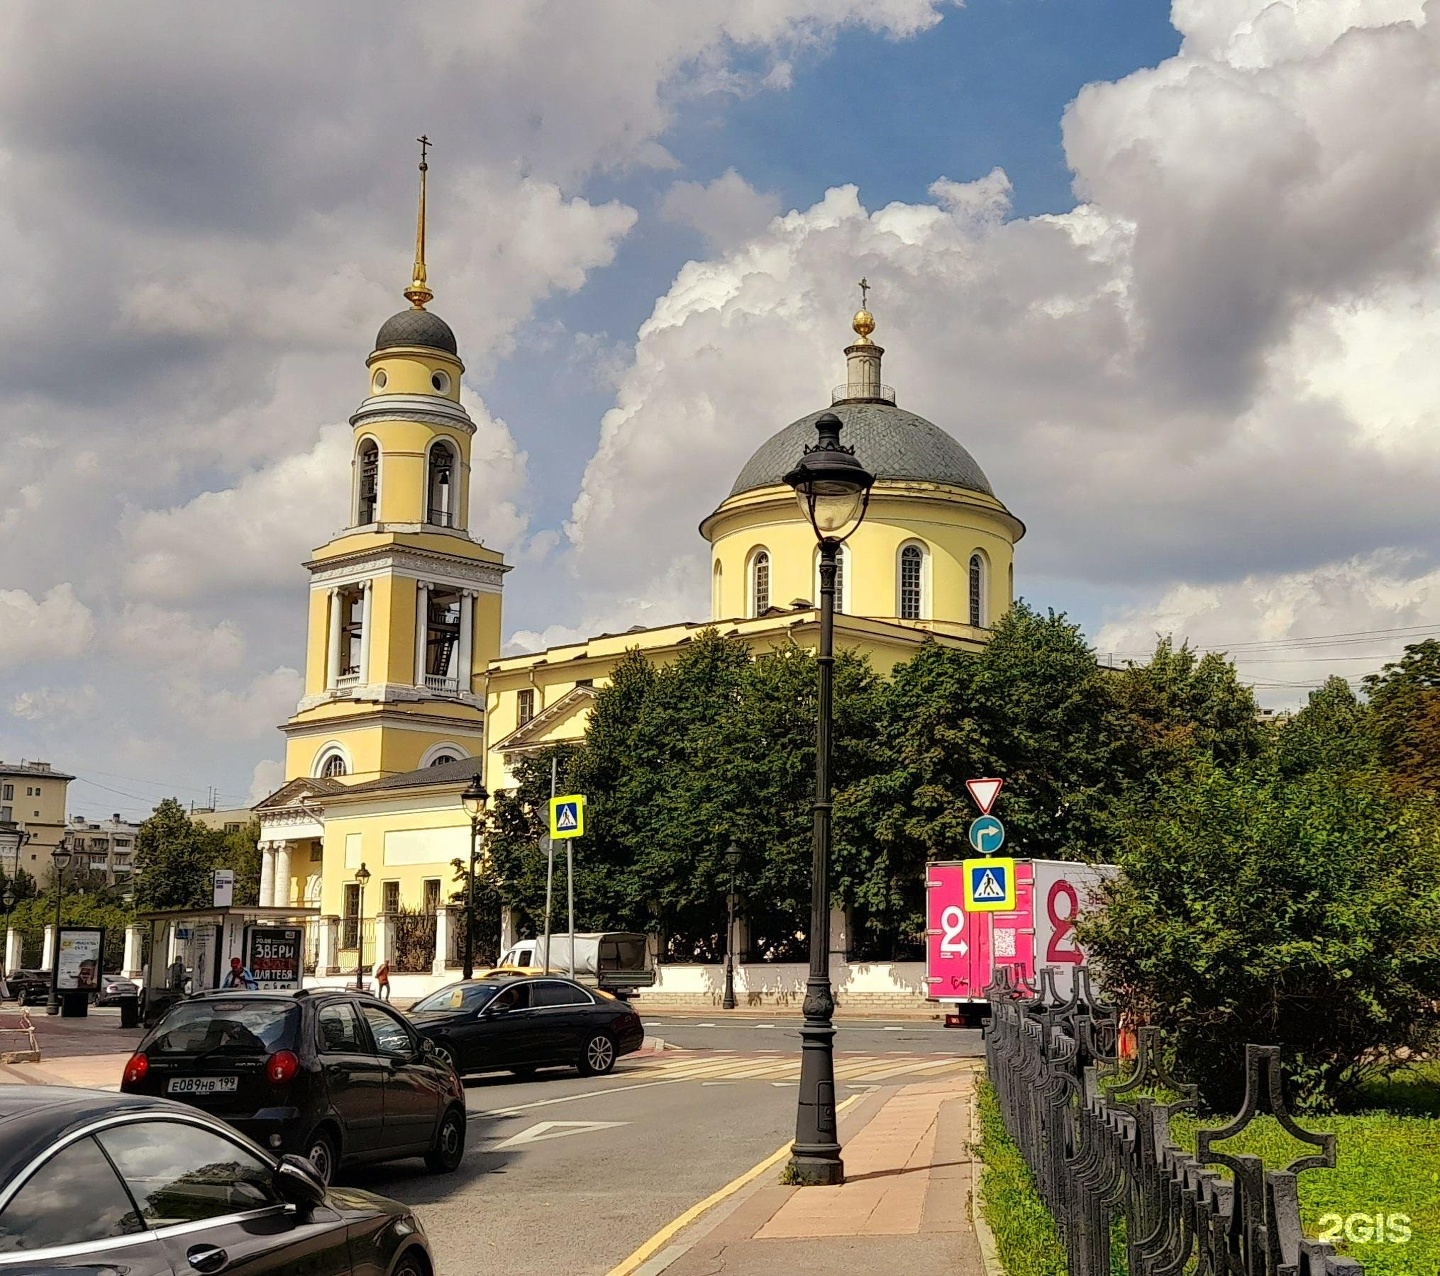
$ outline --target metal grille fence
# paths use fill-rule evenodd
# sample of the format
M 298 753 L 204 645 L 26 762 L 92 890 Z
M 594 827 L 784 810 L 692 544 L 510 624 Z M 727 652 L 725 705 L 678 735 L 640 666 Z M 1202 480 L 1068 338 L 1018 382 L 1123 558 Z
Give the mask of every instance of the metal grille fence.
M 1099 1002 L 1086 967 L 1077 967 L 1071 996 L 1058 996 L 1052 970 L 1042 970 L 1039 994 L 1024 985 L 1009 966 L 999 966 L 987 993 L 991 1013 L 985 1031 L 988 1074 L 998 1096 L 1006 1127 L 1021 1150 L 1067 1250 L 1069 1276 L 1110 1276 L 1113 1225 L 1123 1223 L 1124 1272 L 1140 1276 L 1362 1276 L 1363 1265 L 1302 1234 L 1296 1176 L 1306 1169 L 1335 1167 L 1336 1135 L 1306 1132 L 1295 1124 L 1284 1104 L 1278 1048 L 1247 1045 L 1245 1098 L 1240 1113 L 1222 1128 L 1199 1130 L 1195 1156 L 1178 1148 L 1170 1139 L 1170 1118 L 1198 1107 L 1195 1088 L 1175 1081 L 1164 1069 L 1155 1028 L 1138 1029 L 1134 1072 L 1121 1085 L 1108 1085 L 1118 1075 L 1116 1011 Z M 1215 1145 L 1236 1136 L 1261 1114 L 1271 1114 L 1291 1136 L 1317 1149 L 1279 1171 L 1266 1170 L 1260 1157 L 1219 1152 Z M 1182 1096 L 1175 1102 L 1159 1102 L 1149 1091 L 1164 1088 Z M 1216 1164 L 1231 1172 L 1228 1179 L 1208 1167 Z

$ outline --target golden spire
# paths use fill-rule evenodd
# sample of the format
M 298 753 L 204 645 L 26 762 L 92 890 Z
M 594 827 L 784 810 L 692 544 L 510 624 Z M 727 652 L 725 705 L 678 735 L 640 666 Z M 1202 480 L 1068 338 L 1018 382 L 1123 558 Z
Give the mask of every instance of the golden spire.
M 412 281 L 403 294 L 412 304 L 414 309 L 424 309 L 425 304 L 435 296 L 427 283 L 425 258 L 426 210 L 426 177 L 428 170 L 428 148 L 430 144 L 428 136 L 424 135 L 417 139 L 423 148 L 419 166 L 420 180 L 419 202 L 417 220 L 416 245 Z
M 862 294 L 862 302 L 861 307 L 855 314 L 852 321 L 852 326 L 858 337 L 858 344 L 871 344 L 870 335 L 875 329 L 874 317 L 869 311 L 867 307 L 869 285 L 867 279 L 863 277 L 858 285 Z

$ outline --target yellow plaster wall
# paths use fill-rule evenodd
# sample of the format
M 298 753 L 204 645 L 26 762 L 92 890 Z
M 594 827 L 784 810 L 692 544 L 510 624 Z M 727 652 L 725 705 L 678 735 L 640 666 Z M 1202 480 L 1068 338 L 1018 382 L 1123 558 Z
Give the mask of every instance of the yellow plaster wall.
M 423 902 L 424 879 L 440 879 L 442 904 L 455 888 L 451 860 L 466 853 L 470 824 L 454 794 L 441 797 L 389 798 L 382 802 L 357 803 L 352 807 L 327 806 L 325 828 L 321 908 L 324 915 L 342 915 L 344 883 L 353 881 L 358 862 L 363 862 L 372 875 L 365 893 L 366 915 L 373 917 L 382 903 L 382 883 L 387 880 L 399 881 L 401 907 L 418 908 Z M 434 837 L 435 858 L 418 863 L 386 863 L 387 834 L 428 834 Z

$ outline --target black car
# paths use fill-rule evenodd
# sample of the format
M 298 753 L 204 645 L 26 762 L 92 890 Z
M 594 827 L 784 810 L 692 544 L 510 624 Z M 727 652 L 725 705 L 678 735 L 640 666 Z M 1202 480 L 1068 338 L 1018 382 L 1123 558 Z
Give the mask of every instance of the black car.
M 0 1086 L 0 1276 L 10 1269 L 30 1273 L 81 1269 L 89 1273 L 122 1272 L 129 1276 L 171 1276 L 177 1272 L 314 1273 L 318 1276 L 427 1276 L 434 1270 L 422 1226 L 406 1205 L 364 1192 L 326 1188 L 306 1161 L 292 1156 L 275 1159 L 217 1120 L 187 1107 L 164 1100 L 67 1087 Z
M 436 1173 L 455 1170 L 463 1157 L 467 1125 L 463 1090 L 453 1068 L 394 1011 L 368 996 L 344 990 L 240 991 L 200 993 L 174 1005 L 145 1037 L 123 1071 L 122 1092 L 177 1098 L 229 1123 L 275 1153 L 296 1152 L 310 1159 L 326 1184 L 343 1164 L 421 1155 Z
M 641 1048 L 644 1032 L 639 1016 L 627 1003 L 564 978 L 512 976 L 482 977 L 449 985 L 420 1000 L 408 1011 L 413 1024 L 460 1074 L 504 1069 L 525 1076 L 544 1066 L 575 1066 L 585 1075 L 602 1075 L 611 1071 L 618 1057 Z
M 17 969 L 6 974 L 6 981 L 12 997 L 22 1006 L 45 1004 L 48 999 L 50 988 L 50 972 L 31 969 Z

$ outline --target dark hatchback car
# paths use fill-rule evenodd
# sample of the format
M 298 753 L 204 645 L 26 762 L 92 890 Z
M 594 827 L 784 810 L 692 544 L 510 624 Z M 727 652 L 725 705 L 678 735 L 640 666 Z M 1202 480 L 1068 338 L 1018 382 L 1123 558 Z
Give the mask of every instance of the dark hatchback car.
M 463 1157 L 466 1132 L 465 1094 L 452 1067 L 394 1011 L 367 996 L 339 989 L 310 992 L 212 992 L 195 995 L 173 1006 L 143 1040 L 123 1070 L 122 1091 L 180 1099 L 232 1125 L 274 1153 L 293 1152 L 308 1157 L 327 1184 L 341 1165 L 420 1155 L 437 1173 L 455 1170 Z
M 161 1100 L 73 1088 L 0 1086 L 0 1276 L 10 1270 L 27 1274 L 76 1270 L 132 1276 L 171 1276 L 175 1273 L 312 1273 L 316 1276 L 428 1276 L 433 1269 L 423 1229 L 407 1206 L 366 1192 L 326 1188 L 303 1159 L 271 1157 L 223 1124 L 187 1107 Z
M 586 1075 L 602 1075 L 611 1071 L 618 1057 L 640 1049 L 645 1031 L 637 1013 L 626 1003 L 563 978 L 495 976 L 451 984 L 420 1000 L 408 1011 L 412 1022 L 459 1074 L 503 1070 L 526 1076 L 545 1066 L 574 1066 Z

